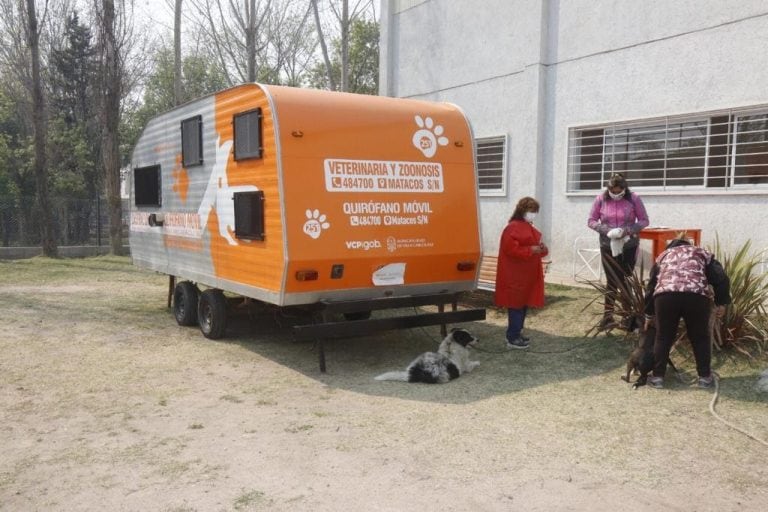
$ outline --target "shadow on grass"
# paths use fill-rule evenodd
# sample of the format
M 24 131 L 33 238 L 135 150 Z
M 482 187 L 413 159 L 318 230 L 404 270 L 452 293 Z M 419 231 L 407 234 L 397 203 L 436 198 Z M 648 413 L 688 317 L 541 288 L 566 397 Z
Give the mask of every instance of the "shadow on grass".
M 444 386 L 374 381 L 374 376 L 386 371 L 403 369 L 420 353 L 436 350 L 441 338 L 438 327 L 419 328 L 378 333 L 369 336 L 325 341 L 328 373 L 319 372 L 317 347 L 312 343 L 294 341 L 292 326 L 307 322 L 308 318 L 288 317 L 269 306 L 257 307 L 251 320 L 243 313 L 231 315 L 226 338 L 218 343 L 235 344 L 322 383 L 330 389 L 345 389 L 367 394 L 441 403 L 464 403 L 551 385 L 566 385 L 589 377 L 606 376 L 601 381 L 624 385 L 619 381 L 632 341 L 621 336 L 585 337 L 592 311 L 584 311 L 594 291 L 547 285 L 546 308 L 530 311 L 527 333 L 534 339 L 529 351 L 507 351 L 504 346 L 505 311 L 492 306 L 492 296 L 486 292 L 474 292 L 470 305 L 487 307 L 491 320 L 462 324 L 482 340 L 473 358 L 482 362 L 478 369 Z M 35 285 L 43 277 L 63 274 L 61 281 L 88 285 L 89 289 L 76 293 L 51 289 L 37 294 L 8 287 L 0 297 L 0 307 L 29 311 L 32 318 L 43 318 L 51 315 L 76 321 L 119 322 L 141 326 L 149 336 L 160 327 L 175 324 L 172 313 L 164 307 L 166 277 L 150 273 L 139 273 L 124 259 L 93 258 L 86 260 L 30 260 L 21 264 L 5 265 L 3 269 L 19 275 L 5 284 Z M 756 369 L 743 364 L 731 365 L 727 361 L 721 391 L 723 397 L 750 402 L 765 402 L 765 395 L 754 392 Z M 138 288 L 131 294 L 114 294 L 112 289 L 125 279 L 137 282 Z M 692 361 L 686 361 L 683 369 L 690 371 Z M 718 371 L 721 363 L 715 361 L 714 368 Z
M 226 338 L 221 343 L 235 343 L 279 364 L 299 372 L 328 386 L 373 395 L 443 403 L 466 403 L 550 384 L 577 380 L 614 371 L 617 381 L 629 347 L 628 342 L 616 337 L 592 338 L 556 335 L 536 330 L 528 331 L 533 340 L 531 349 L 524 351 L 509 351 L 504 347 L 505 327 L 488 322 L 470 322 L 462 325 L 480 339 L 478 349 L 473 351 L 473 359 L 482 363 L 475 371 L 445 385 L 433 385 L 375 381 L 373 377 L 386 371 L 403 369 L 421 352 L 436 350 L 441 338 L 438 327 L 420 328 L 379 333 L 364 337 L 329 340 L 325 342 L 327 373 L 320 373 L 317 347 L 312 343 L 292 341 L 292 325 L 300 319 L 288 319 L 280 326 L 268 311 L 261 311 L 250 320 L 246 315 L 231 315 Z
M 475 371 L 445 385 L 433 385 L 375 381 L 373 377 L 386 371 L 403 369 L 422 352 L 436 350 L 441 339 L 438 326 L 379 333 L 364 337 L 329 340 L 325 342 L 327 373 L 320 373 L 317 348 L 313 342 L 297 342 L 293 339 L 292 326 L 307 320 L 299 318 L 285 318 L 266 308 L 250 318 L 243 314 L 231 316 L 226 338 L 220 343 L 233 343 L 324 384 L 332 389 L 343 389 L 371 395 L 441 403 L 466 403 L 551 385 L 564 385 L 588 378 L 603 376 L 612 385 L 630 387 L 618 378 L 624 374 L 626 359 L 632 348 L 632 338 L 621 336 L 588 337 L 575 335 L 561 336 L 549 331 L 548 327 L 557 332 L 563 325 L 546 321 L 547 329 L 527 330 L 533 341 L 530 350 L 511 351 L 504 348 L 505 326 L 486 321 L 461 324 L 481 340 L 472 358 L 482 363 Z M 754 391 L 754 370 L 747 370 L 748 375 L 724 377 L 720 397 L 747 402 L 765 402 L 765 397 Z M 670 383 L 669 390 L 682 392 L 691 389 L 690 382 L 696 375 L 692 360 L 677 364 L 687 381 Z M 564 301 L 576 300 L 565 296 Z

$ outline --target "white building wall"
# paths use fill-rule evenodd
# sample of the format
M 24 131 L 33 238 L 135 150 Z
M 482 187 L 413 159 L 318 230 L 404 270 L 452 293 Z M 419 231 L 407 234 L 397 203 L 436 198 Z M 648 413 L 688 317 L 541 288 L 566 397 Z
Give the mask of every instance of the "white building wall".
M 768 3 L 763 0 L 646 0 L 639 2 L 620 0 L 477 0 L 382 0 L 382 94 L 455 102 L 467 112 L 477 137 L 508 135 L 507 196 L 481 198 L 484 251 L 496 253 L 499 235 L 519 197 L 532 194 L 543 203 L 538 224 L 550 246 L 554 277 L 569 275 L 573 261 L 572 246 L 575 237 L 595 235 L 585 223 L 595 193 L 566 194 L 568 128 L 585 125 L 768 104 Z M 690 193 L 638 191 L 646 205 L 653 225 L 702 228 L 704 245 L 712 244 L 716 232 L 727 245 L 737 245 L 751 238 L 756 249 L 768 246 L 768 189 L 753 191 L 698 190 Z

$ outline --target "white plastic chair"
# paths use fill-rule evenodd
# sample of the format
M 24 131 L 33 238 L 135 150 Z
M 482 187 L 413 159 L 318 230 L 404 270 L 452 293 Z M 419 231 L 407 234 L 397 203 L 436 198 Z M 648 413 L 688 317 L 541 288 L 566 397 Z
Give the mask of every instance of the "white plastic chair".
M 575 281 L 584 280 L 600 280 L 602 277 L 602 265 L 600 247 L 599 249 L 597 234 L 586 236 L 580 236 L 575 239 L 573 243 L 573 252 L 572 277 Z

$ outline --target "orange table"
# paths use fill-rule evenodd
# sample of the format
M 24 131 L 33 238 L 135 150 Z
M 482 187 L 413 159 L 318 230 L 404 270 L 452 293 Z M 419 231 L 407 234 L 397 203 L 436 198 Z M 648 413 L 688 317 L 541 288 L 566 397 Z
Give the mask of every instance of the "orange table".
M 645 228 L 639 234 L 640 239 L 652 240 L 652 252 L 654 261 L 666 248 L 668 242 L 678 237 L 682 233 L 695 245 L 700 245 L 701 237 L 701 229 L 683 228 Z

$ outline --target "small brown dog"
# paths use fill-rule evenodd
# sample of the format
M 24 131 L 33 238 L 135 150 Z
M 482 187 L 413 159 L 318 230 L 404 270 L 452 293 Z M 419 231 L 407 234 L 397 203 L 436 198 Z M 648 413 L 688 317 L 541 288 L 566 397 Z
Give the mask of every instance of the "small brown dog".
M 656 328 L 652 326 L 644 332 L 641 332 L 642 339 L 642 343 L 630 353 L 626 366 L 626 376 L 622 374 L 621 379 L 628 383 L 630 382 L 630 373 L 639 374 L 638 378 L 633 385 L 634 390 L 647 384 L 648 375 L 652 371 L 654 363 L 653 350 L 656 334 Z M 669 358 L 667 362 L 675 372 L 680 375 L 677 369 Z
M 638 375 L 641 371 L 642 361 L 647 352 L 643 348 L 641 345 L 633 350 L 630 354 L 626 364 L 626 375 L 622 375 L 621 379 L 628 383 L 630 382 L 630 374 Z M 647 378 L 647 371 L 646 373 L 646 380 Z

